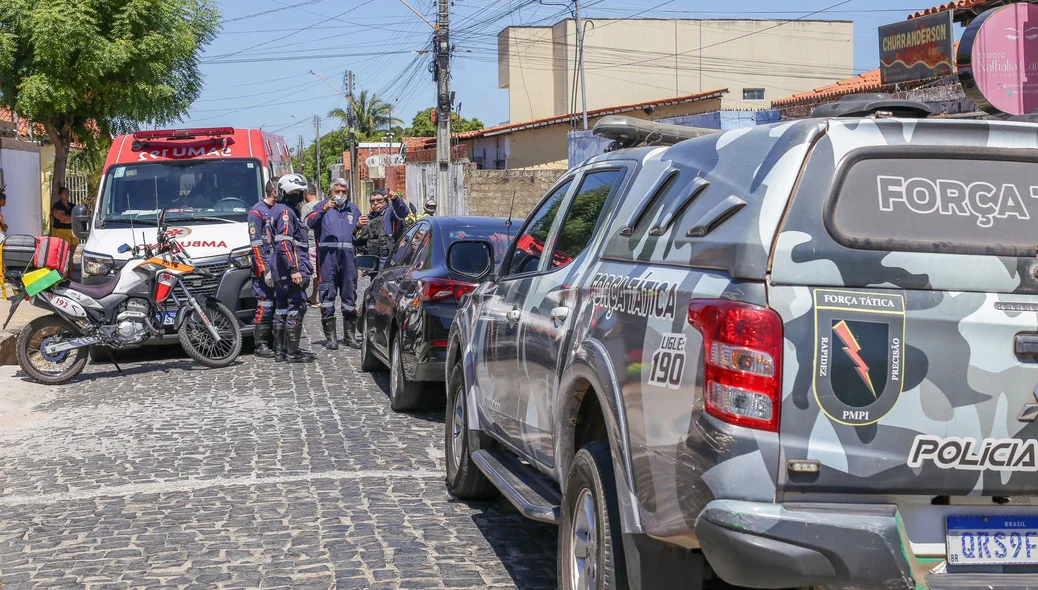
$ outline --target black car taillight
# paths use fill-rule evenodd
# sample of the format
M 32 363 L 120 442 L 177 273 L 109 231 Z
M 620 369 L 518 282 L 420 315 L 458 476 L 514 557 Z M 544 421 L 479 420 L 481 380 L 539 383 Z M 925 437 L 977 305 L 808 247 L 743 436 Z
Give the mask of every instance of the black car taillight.
M 478 285 L 466 282 L 439 278 L 424 278 L 419 281 L 419 300 L 426 302 L 432 302 L 458 300 L 465 294 L 474 290 Z

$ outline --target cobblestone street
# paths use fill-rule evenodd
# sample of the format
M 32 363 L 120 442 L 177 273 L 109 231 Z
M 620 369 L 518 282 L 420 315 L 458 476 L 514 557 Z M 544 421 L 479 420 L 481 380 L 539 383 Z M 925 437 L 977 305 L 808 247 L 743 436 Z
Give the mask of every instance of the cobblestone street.
M 108 363 L 92 363 L 81 377 L 65 387 L 47 388 L 29 383 L 12 367 L 3 367 L 0 436 L 0 575 L 4 590 L 27 588 L 138 588 L 161 587 L 294 588 L 555 588 L 555 527 L 525 520 L 503 500 L 484 505 L 451 502 L 443 484 L 443 388 L 430 390 L 438 402 L 416 415 L 394 414 L 388 406 L 386 376 L 359 372 L 356 350 L 324 351 L 316 309 L 307 314 L 307 333 L 320 359 L 313 365 L 276 365 L 244 353 L 229 370 L 202 370 L 186 359 L 177 347 L 148 350 L 122 362 L 122 376 Z

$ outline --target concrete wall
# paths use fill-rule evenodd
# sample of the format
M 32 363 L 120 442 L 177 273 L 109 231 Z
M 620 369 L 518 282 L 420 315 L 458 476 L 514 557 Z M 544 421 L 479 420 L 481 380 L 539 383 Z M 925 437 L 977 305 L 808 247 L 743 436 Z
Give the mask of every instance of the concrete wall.
M 511 206 L 513 220 L 523 220 L 547 191 L 563 174 L 565 170 L 479 170 L 471 169 L 466 172 L 467 214 L 500 217 L 508 217 Z M 512 206 L 514 194 L 514 208 Z
M 724 100 L 724 108 L 755 109 L 768 106 L 771 100 L 818 87 L 853 75 L 853 24 L 849 21 L 703 20 L 632 19 L 628 20 L 593 19 L 586 29 L 584 45 L 588 109 L 655 100 L 724 88 L 731 90 Z M 498 35 L 499 87 L 509 89 L 510 121 L 517 122 L 567 114 L 581 110 L 579 84 L 574 85 L 576 32 L 574 20 L 568 19 L 550 27 L 508 27 Z M 762 88 L 766 91 L 762 100 L 743 100 L 743 89 Z
M 2 138 L 0 142 L 0 168 L 3 172 L 2 181 L 6 186 L 7 203 L 2 209 L 5 220 L 9 227 L 8 233 L 39 235 L 44 231 L 44 217 L 41 208 L 41 192 L 40 147 L 34 143 Z

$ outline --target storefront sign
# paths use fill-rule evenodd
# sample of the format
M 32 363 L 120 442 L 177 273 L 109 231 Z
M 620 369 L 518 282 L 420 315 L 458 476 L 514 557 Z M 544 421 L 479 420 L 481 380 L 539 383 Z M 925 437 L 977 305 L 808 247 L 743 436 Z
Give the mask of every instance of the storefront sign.
M 1034 112 L 1038 107 L 1038 6 L 1030 3 L 1016 3 L 987 11 L 974 20 L 964 32 L 960 42 L 957 56 L 960 81 L 967 96 L 982 109 L 993 114 L 1005 113 L 1015 115 Z
M 954 71 L 953 53 L 954 47 L 952 12 L 947 11 L 879 27 L 881 83 L 888 84 L 926 79 L 949 75 Z
M 400 166 L 405 163 L 405 159 L 403 155 L 399 154 L 379 154 L 370 156 L 365 160 L 365 164 L 369 167 L 380 166 Z

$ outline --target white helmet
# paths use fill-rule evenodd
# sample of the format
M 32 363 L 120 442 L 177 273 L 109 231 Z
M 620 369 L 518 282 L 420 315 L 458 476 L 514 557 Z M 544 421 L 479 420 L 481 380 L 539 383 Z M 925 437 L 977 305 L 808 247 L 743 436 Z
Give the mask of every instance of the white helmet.
M 435 199 L 430 198 L 425 202 L 424 207 L 426 213 L 431 215 L 431 214 L 435 213 L 436 207 L 436 203 Z
M 277 183 L 277 192 L 276 201 L 281 202 L 296 200 L 296 196 L 301 201 L 306 192 L 308 185 L 307 179 L 302 175 L 298 173 L 291 173 L 280 177 Z

